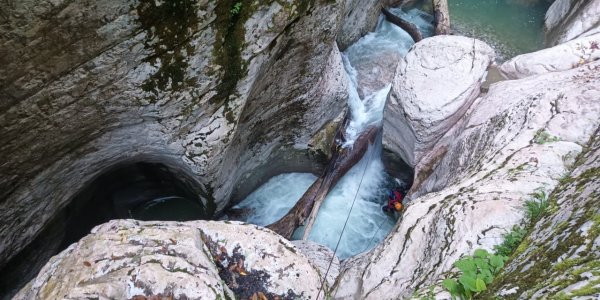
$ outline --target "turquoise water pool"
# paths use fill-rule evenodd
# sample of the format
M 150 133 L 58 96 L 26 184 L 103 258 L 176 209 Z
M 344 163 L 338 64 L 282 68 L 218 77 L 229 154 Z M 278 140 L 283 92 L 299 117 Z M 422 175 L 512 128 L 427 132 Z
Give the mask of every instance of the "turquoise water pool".
M 547 0 L 448 0 L 452 28 L 456 34 L 461 34 L 478 38 L 495 47 L 504 60 L 519 54 L 535 51 L 544 48 L 544 39 L 543 26 L 545 14 L 551 3 Z M 426 11 L 431 12 L 431 1 L 422 1 L 419 5 Z

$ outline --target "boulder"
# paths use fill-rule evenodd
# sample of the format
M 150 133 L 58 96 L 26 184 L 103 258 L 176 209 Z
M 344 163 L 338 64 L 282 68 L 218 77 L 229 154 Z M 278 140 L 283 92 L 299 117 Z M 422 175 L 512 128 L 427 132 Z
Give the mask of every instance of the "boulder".
M 221 212 L 232 199 L 240 199 L 272 175 L 288 171 L 319 172 L 323 165 L 307 156 L 311 138 L 339 115 L 346 105 L 347 81 L 335 40 L 341 21 L 342 1 L 291 1 L 254 4 L 245 0 L 237 13 L 232 12 L 231 1 L 188 1 L 112 0 L 99 3 L 92 1 L 22 1 L 6 7 L 4 24 L 0 29 L 0 134 L 3 138 L 0 149 L 3 162 L 0 166 L 0 241 L 0 268 L 33 240 L 52 219 L 61 221 L 62 211 L 80 190 L 116 166 L 142 162 L 161 163 L 188 180 L 210 214 Z
M 591 142 L 579 158 L 573 171 L 562 179 L 560 184 L 549 198 L 553 206 L 549 209 L 552 213 L 542 219 L 525 239 L 499 275 L 491 289 L 482 298 L 500 296 L 504 299 L 546 299 L 555 296 L 566 299 L 579 298 L 583 299 L 597 297 L 598 293 L 600 250 L 600 209 L 597 204 L 600 193 L 600 130 L 592 138 Z
M 383 129 L 383 145 L 387 152 L 395 153 L 413 168 L 418 165 L 424 156 L 429 153 L 444 134 L 461 118 L 480 92 L 480 87 L 485 78 L 486 71 L 495 56 L 493 50 L 483 42 L 474 39 L 458 36 L 436 36 L 417 43 L 398 65 L 384 112 Z
M 450 132 L 453 143 L 440 155 L 406 209 L 402 220 L 384 241 L 372 251 L 343 263 L 341 274 L 332 292 L 338 299 L 351 298 L 394 299 L 408 297 L 415 291 L 429 286 L 444 278 L 444 273 L 452 269 L 452 264 L 463 255 L 472 253 L 475 248 L 491 249 L 502 241 L 502 235 L 524 219 L 523 205 L 525 201 L 533 198 L 532 194 L 543 191 L 546 195 L 556 187 L 559 181 L 573 166 L 574 160 L 600 125 L 600 61 L 595 61 L 572 70 L 556 72 L 493 84 L 488 93 L 477 99 L 461 123 Z
M 544 49 L 536 52 L 519 55 L 502 64 L 499 69 L 502 75 L 508 79 L 516 79 L 552 72 L 567 70 L 578 67 L 589 62 L 600 59 L 600 33 L 575 39 L 551 48 Z
M 153 297 L 184 299 L 208 299 L 231 298 L 246 299 L 259 292 L 270 297 L 316 297 L 321 281 L 320 274 L 302 254 L 289 242 L 269 230 L 253 225 L 235 222 L 141 222 L 130 220 L 115 220 L 94 228 L 91 233 L 50 260 L 38 275 L 17 294 L 14 299 L 72 299 L 91 298 L 114 299 L 145 299 Z
M 567 42 L 579 37 L 589 36 L 596 33 L 600 33 L 600 0 L 556 0 L 550 7 L 546 14 L 544 27 L 546 43 L 548 46 L 552 46 Z

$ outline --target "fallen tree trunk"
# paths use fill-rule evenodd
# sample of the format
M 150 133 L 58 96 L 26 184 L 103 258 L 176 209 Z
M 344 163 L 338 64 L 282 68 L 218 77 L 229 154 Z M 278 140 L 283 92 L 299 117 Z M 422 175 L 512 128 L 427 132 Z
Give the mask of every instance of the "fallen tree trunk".
M 361 159 L 368 148 L 368 146 L 374 142 L 378 129 L 372 125 L 357 138 L 352 147 L 344 148 L 340 146 L 344 136 L 336 136 L 337 143 L 334 147 L 335 150 L 327 168 L 323 173 L 309 188 L 292 209 L 286 215 L 276 222 L 266 227 L 288 239 L 292 236 L 294 231 L 302 224 L 306 221 L 307 217 L 312 214 L 315 203 L 319 203 L 317 209 L 331 188 Z M 314 214 L 316 217 L 316 210 Z
M 447 0 L 432 0 L 432 4 L 434 17 L 435 35 L 446 35 L 451 33 L 450 24 L 450 19 Z
M 382 12 L 385 17 L 387 21 L 398 26 L 407 32 L 411 37 L 415 43 L 421 41 L 423 38 L 421 33 L 417 26 L 414 24 L 404 20 L 398 16 L 394 14 L 385 8 L 382 8 Z

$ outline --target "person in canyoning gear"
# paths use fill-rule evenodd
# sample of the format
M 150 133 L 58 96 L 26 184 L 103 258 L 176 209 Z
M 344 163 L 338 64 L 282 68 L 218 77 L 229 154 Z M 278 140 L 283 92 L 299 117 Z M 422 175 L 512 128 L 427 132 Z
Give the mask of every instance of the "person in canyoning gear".
M 402 193 L 398 190 L 394 190 L 389 192 L 387 205 L 382 208 L 386 212 L 400 212 L 402 208 L 402 201 L 403 197 Z

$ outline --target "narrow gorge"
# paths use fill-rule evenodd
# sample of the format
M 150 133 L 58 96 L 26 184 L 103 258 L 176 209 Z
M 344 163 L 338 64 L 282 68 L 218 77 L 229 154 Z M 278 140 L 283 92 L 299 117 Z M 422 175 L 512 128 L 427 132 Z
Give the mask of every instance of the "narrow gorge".
M 0 3 L 0 155 L 0 299 L 598 299 L 600 289 L 600 0 L 218 0 L 104 0 L 10 0 Z M 390 192 L 405 191 L 400 212 L 385 212 Z

